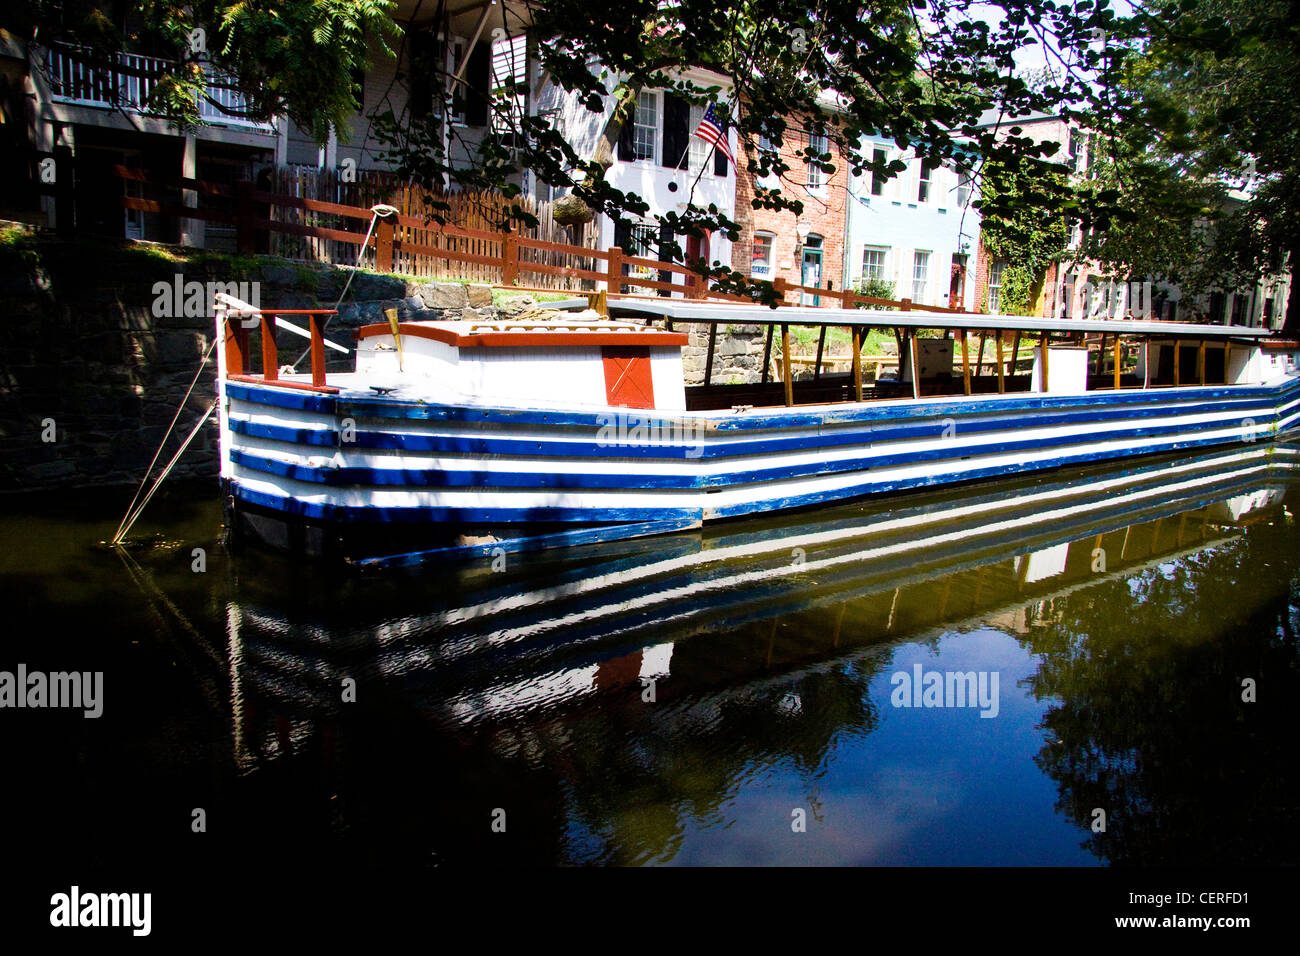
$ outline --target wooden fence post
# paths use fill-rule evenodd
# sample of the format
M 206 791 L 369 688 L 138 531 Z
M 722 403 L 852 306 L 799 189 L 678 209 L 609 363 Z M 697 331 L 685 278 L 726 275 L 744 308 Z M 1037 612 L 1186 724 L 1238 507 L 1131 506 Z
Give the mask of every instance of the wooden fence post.
M 240 254 L 254 253 L 256 246 L 256 206 L 254 200 L 255 184 L 249 180 L 241 180 L 235 184 L 235 208 L 237 249 Z
M 622 263 L 623 253 L 621 247 L 613 246 L 608 251 L 607 280 L 607 295 L 621 294 Z
M 786 298 L 789 287 L 789 282 L 783 277 L 778 277 L 773 281 L 773 285 L 779 299 L 779 305 L 786 305 Z
M 386 273 L 393 273 L 394 245 L 395 227 L 390 217 L 380 217 L 376 225 L 376 261 L 375 268 L 377 272 Z
M 515 285 L 518 273 L 518 251 L 517 238 L 514 233 L 508 233 L 503 237 L 502 248 L 502 284 L 507 287 Z

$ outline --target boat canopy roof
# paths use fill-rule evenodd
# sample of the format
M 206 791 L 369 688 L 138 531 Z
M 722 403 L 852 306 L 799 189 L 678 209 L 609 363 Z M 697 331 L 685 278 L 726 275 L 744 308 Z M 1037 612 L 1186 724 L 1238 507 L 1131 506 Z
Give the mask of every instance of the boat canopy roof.
M 1144 319 L 1053 318 L 911 310 L 877 310 L 789 306 L 773 309 L 767 306 L 730 303 L 706 303 L 681 299 L 620 298 L 609 298 L 608 306 L 611 314 L 658 318 L 690 323 L 769 324 L 970 330 L 1005 330 L 1027 332 L 1080 332 L 1201 338 L 1265 338 L 1274 334 L 1271 329 Z

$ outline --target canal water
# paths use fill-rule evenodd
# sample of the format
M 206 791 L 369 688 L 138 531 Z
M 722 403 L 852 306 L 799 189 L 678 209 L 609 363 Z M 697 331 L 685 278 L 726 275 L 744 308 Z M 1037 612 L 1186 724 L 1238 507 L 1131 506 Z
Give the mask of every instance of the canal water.
M 0 801 L 12 851 L 75 860 L 81 873 L 266 872 L 305 877 L 470 865 L 701 864 L 1040 865 L 1295 863 L 1298 858 L 1294 729 L 1300 686 L 1299 448 L 1245 446 L 1218 452 L 1074 470 L 562 553 L 488 555 L 467 563 L 378 572 L 316 566 L 221 542 L 219 502 L 212 483 L 173 484 L 149 507 L 125 553 L 104 547 L 130 497 L 120 490 L 24 496 L 0 501 L 0 581 L 7 618 L 0 670 L 103 672 L 102 716 L 39 708 L 0 710 L 8 776 Z

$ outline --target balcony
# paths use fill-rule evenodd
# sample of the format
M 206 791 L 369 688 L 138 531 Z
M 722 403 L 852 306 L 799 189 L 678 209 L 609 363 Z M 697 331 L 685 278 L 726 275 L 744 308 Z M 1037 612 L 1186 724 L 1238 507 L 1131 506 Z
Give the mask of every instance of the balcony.
M 54 47 L 47 51 L 47 74 L 54 100 L 75 105 L 143 112 L 159 80 L 177 66 L 173 60 L 123 52 L 116 58 L 122 69 L 107 69 L 89 64 L 76 48 Z M 273 130 L 272 124 L 226 114 L 209 100 L 233 111 L 246 110 L 246 101 L 227 74 L 208 66 L 205 70 L 207 77 L 206 96 L 198 98 L 199 115 L 205 123 L 268 132 Z

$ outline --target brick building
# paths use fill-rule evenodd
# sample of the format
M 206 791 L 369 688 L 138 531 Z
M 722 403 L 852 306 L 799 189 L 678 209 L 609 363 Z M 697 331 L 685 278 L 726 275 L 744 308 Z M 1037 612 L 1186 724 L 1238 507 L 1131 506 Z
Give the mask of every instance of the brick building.
M 740 241 L 733 246 L 732 268 L 755 278 L 774 280 L 781 277 L 792 284 L 841 290 L 843 286 L 845 223 L 849 166 L 835 143 L 809 132 L 801 121 L 789 119 L 778 153 L 789 169 L 779 181 L 775 176 L 763 178 L 748 171 L 749 144 L 739 144 L 735 205 L 737 221 L 741 227 Z M 779 190 L 803 203 L 802 214 L 753 207 L 753 199 L 759 187 Z M 820 153 L 829 153 L 836 170 L 828 173 L 808 163 L 802 152 L 811 145 Z M 759 149 L 771 148 L 765 138 L 758 143 Z

